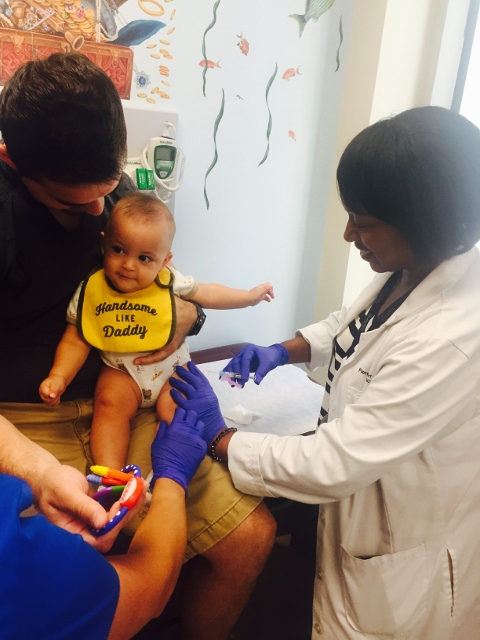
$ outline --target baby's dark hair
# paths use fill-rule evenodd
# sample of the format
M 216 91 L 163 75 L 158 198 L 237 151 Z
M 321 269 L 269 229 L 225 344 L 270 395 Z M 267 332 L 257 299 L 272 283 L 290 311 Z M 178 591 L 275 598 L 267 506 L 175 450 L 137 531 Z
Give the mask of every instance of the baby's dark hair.
M 480 240 L 480 130 L 462 115 L 443 108 L 430 106 L 411 109 L 389 119 L 380 121 L 366 128 L 349 143 L 340 160 L 337 171 L 337 180 L 340 196 L 347 211 L 360 215 L 369 215 L 392 225 L 404 233 L 415 255 L 425 263 L 435 265 L 450 257 L 467 251 Z
M 166 232 L 171 234 L 172 241 L 175 234 L 176 227 L 174 219 L 171 213 L 165 204 L 154 195 L 150 193 L 133 192 L 120 199 L 113 208 L 106 226 L 105 233 L 107 237 L 112 223 L 117 217 L 121 215 L 131 219 L 135 219 L 139 221 L 146 220 L 155 220 L 164 225 Z
M 59 183 L 71 185 L 107 183 L 119 178 L 126 159 L 126 127 L 120 97 L 111 79 L 95 64 L 84 55 L 76 53 L 55 53 L 43 59 L 27 62 L 20 67 L 7 82 L 0 96 L 0 130 L 8 152 L 20 175 L 29 178 L 46 178 Z

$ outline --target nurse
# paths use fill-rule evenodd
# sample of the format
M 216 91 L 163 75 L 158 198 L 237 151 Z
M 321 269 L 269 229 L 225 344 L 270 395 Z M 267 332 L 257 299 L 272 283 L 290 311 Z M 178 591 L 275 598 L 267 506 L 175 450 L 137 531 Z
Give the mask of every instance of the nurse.
M 181 407 L 199 412 L 211 456 L 227 463 L 236 487 L 247 494 L 284 497 L 320 505 L 312 638 L 320 640 L 394 639 L 423 640 L 476 640 L 480 634 L 480 331 L 480 254 L 475 245 L 480 239 L 480 130 L 459 114 L 437 107 L 414 108 L 368 127 L 354 138 L 342 155 L 337 172 L 338 189 L 348 217 L 344 235 L 377 275 L 351 306 L 299 331 L 294 339 L 268 347 L 249 345 L 225 367 L 240 374 L 244 384 L 253 371 L 257 385 L 277 365 L 305 362 L 311 370 L 328 364 L 328 379 L 317 430 L 312 436 L 284 436 L 227 431 L 216 399 L 206 378 L 190 363 L 189 371 L 179 370 L 180 381 L 172 380 L 172 396 Z

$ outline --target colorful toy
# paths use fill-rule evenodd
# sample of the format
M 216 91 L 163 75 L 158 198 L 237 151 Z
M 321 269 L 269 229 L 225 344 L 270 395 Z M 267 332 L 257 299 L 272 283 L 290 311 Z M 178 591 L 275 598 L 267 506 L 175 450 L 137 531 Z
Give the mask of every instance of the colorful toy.
M 94 473 L 87 476 L 88 481 L 98 487 L 102 486 L 92 498 L 97 501 L 106 508 L 120 497 L 119 510 L 109 522 L 103 527 L 99 529 L 90 528 L 91 533 L 96 537 L 100 537 L 113 529 L 137 503 L 143 491 L 144 483 L 141 477 L 141 469 L 136 465 L 129 465 L 120 471 L 97 465 L 93 465 L 91 469 Z M 106 481 L 115 481 L 109 486 L 104 486 Z

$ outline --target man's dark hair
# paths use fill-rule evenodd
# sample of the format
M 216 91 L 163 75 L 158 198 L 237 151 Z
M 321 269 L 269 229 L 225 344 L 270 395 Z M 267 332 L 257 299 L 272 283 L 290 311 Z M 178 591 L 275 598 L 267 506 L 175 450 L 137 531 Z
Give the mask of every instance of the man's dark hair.
M 415 255 L 427 264 L 438 264 L 451 256 L 466 252 L 480 240 L 480 130 L 462 115 L 443 108 L 430 106 L 411 109 L 391 118 L 377 122 L 364 130 L 353 139 L 343 153 L 337 171 L 337 180 L 341 199 L 348 212 L 372 216 L 401 230 L 405 235 Z
M 28 62 L 21 66 L 7 82 L 0 96 L 0 130 L 10 156 L 22 177 L 35 178 L 43 177 L 64 184 L 99 184 L 118 179 L 126 159 L 126 128 L 122 106 L 117 90 L 108 76 L 84 55 L 73 53 L 55 53 L 44 59 Z

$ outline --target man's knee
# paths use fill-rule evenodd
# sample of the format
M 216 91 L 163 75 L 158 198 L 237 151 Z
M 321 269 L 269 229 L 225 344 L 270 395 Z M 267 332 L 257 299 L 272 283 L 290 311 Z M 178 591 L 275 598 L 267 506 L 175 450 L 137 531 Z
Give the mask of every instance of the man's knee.
M 269 555 L 275 541 L 276 525 L 275 520 L 268 509 L 264 504 L 260 504 L 242 521 L 240 525 L 219 542 L 202 555 L 213 564 L 217 562 L 241 565 L 245 571 L 248 566 L 254 567 L 258 574 Z
M 256 545 L 256 554 L 259 559 L 268 557 L 275 541 L 277 525 L 275 520 L 268 508 L 262 502 L 250 515 L 245 521 L 246 528 L 242 533 L 250 546 Z

